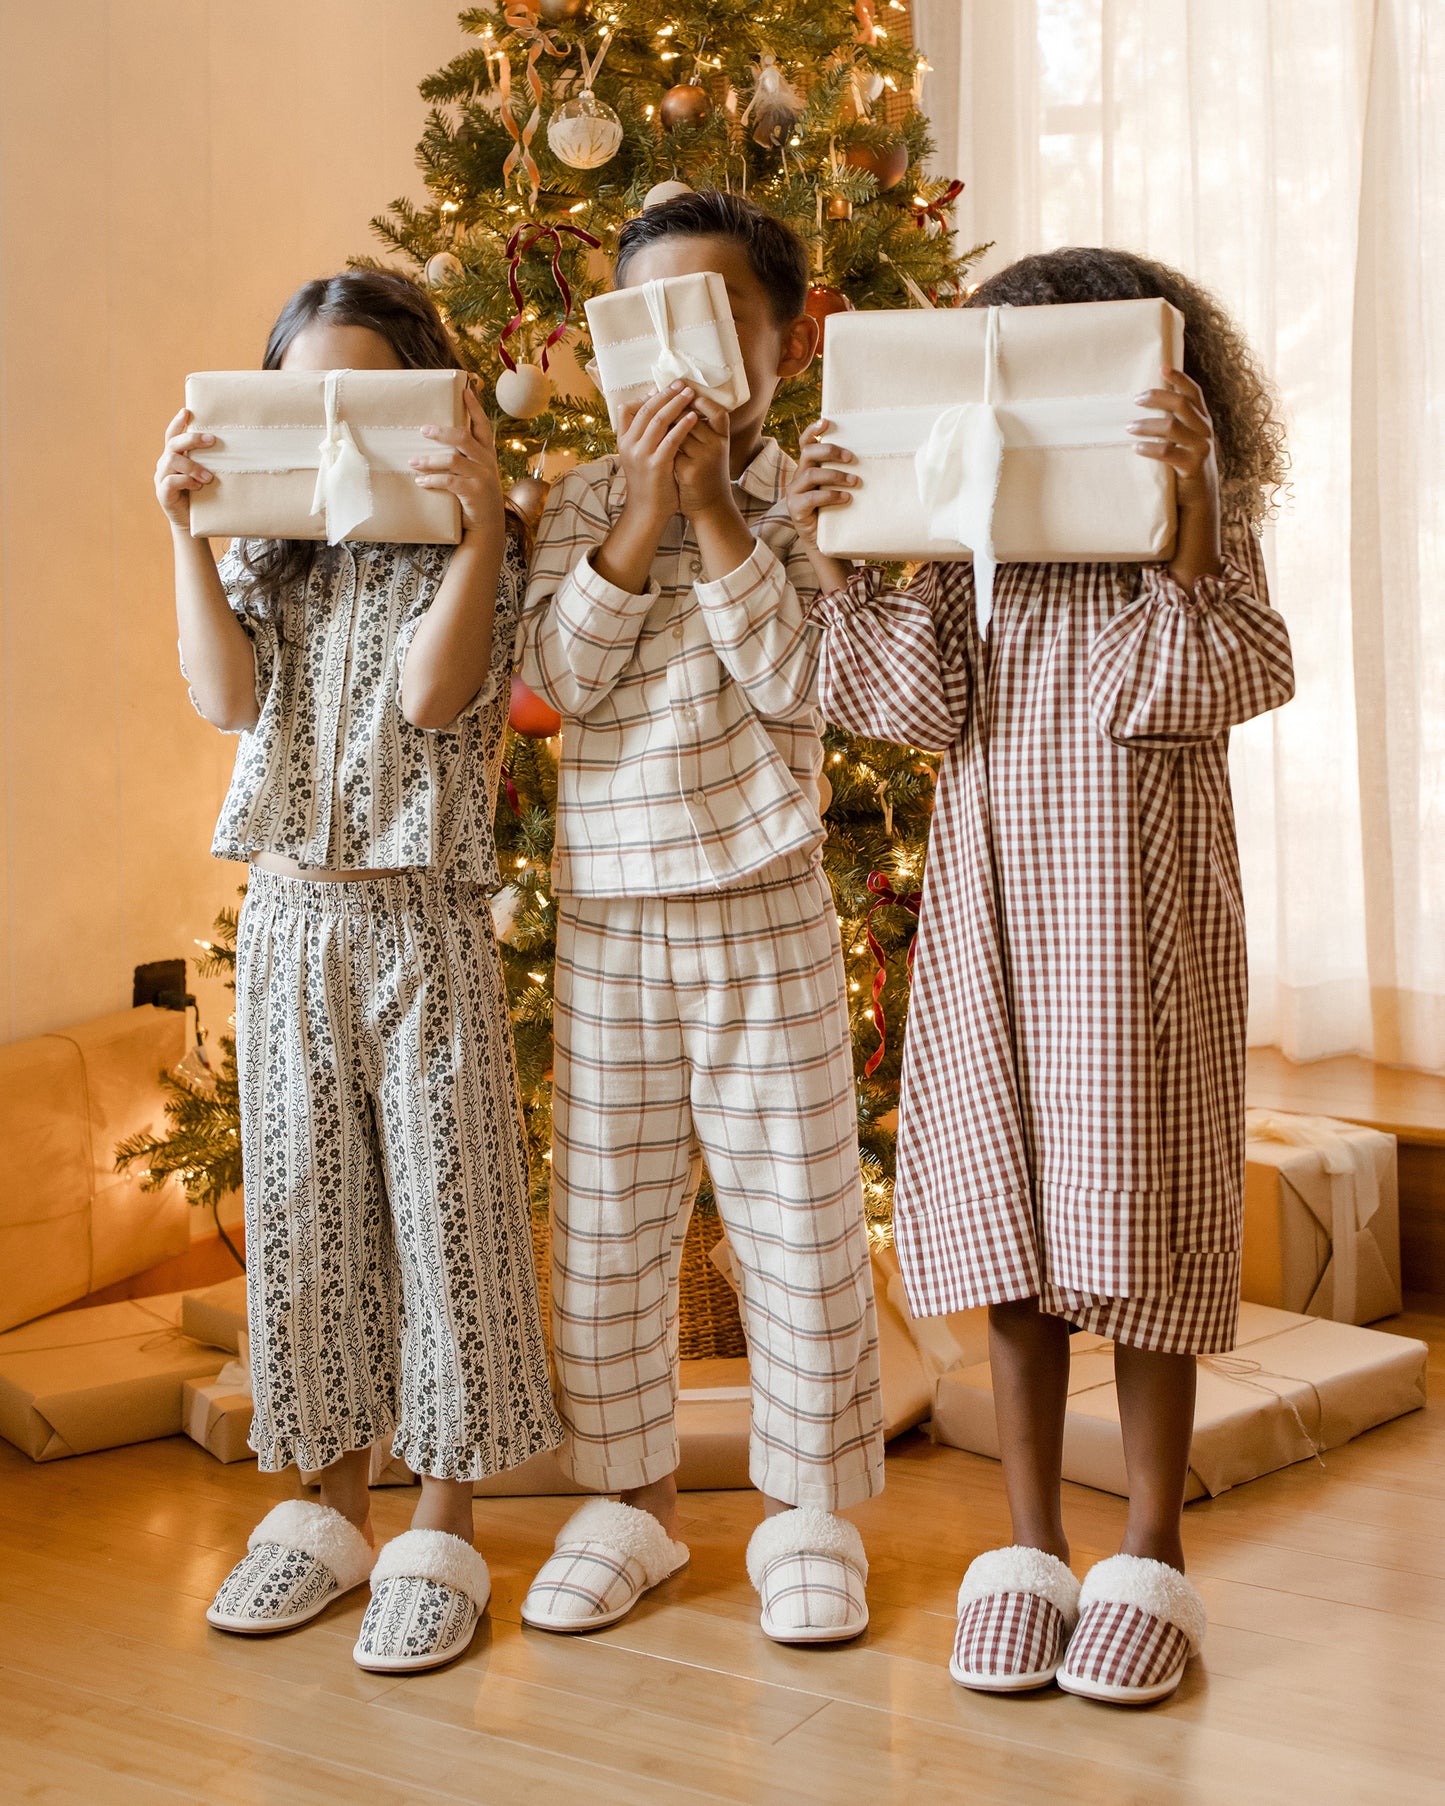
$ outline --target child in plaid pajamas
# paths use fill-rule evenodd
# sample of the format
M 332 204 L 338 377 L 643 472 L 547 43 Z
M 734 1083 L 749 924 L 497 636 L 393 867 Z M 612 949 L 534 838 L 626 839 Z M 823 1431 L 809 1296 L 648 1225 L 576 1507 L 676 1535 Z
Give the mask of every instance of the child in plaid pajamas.
M 619 240 L 619 284 L 712 270 L 726 279 L 751 395 L 730 413 L 680 381 L 622 414 L 617 455 L 568 473 L 553 491 L 539 534 L 519 644 L 521 678 L 565 716 L 553 880 L 560 899 L 556 980 L 553 1199 L 555 1353 L 567 1464 L 576 1478 L 623 1501 L 592 1500 L 564 1529 L 522 1608 L 528 1623 L 566 1632 L 610 1623 L 687 1559 L 676 1526 L 677 1292 L 681 1249 L 703 1154 L 738 1265 L 753 1384 L 751 1475 L 770 1505 L 748 1554 L 768 1634 L 800 1643 L 855 1636 L 866 1621 L 862 1541 L 837 1511 L 874 1495 L 883 1484 L 877 1342 L 859 1169 L 849 1023 L 834 904 L 820 867 L 818 629 L 806 618 L 815 585 L 783 501 L 792 463 L 760 430 L 777 384 L 811 362 L 817 329 L 803 313 L 807 255 L 795 235 L 747 201 L 716 192 L 680 196 L 630 221 Z
M 1138 452 L 1174 470 L 1179 510 L 1177 548 L 1170 564 L 1001 565 L 986 641 L 976 624 L 972 570 L 965 562 L 925 566 L 903 590 L 820 557 L 824 713 L 853 732 L 944 751 L 919 932 L 903 1079 L 894 1216 L 901 1265 L 918 1314 L 990 1306 L 991 1365 L 1014 1547 L 981 1555 L 964 1579 L 952 1672 L 963 1685 L 1004 1692 L 1058 1681 L 1087 1696 L 1140 1703 L 1172 1692 L 1203 1630 L 1203 1605 L 1182 1571 L 1181 1517 L 1192 1429 L 1196 1356 L 1232 1348 L 1240 1281 L 1246 982 L 1242 906 L 1227 775 L 1228 728 L 1287 701 L 1293 685 L 1287 630 L 1269 605 L 1254 531 L 1285 468 L 1270 393 L 1241 337 L 1214 300 L 1177 273 L 1121 252 L 1072 250 L 1026 259 L 981 286 L 971 305 L 1027 305 L 1163 296 L 1184 313 L 1187 367 L 1139 398 Z M 1112 1338 L 1131 1497 L 1124 1552 L 1092 1570 L 1081 1591 L 1070 1571 L 1059 1497 L 1071 1323 Z M 826 420 L 808 430 L 791 498 L 794 519 L 816 550 L 817 509 L 848 504 L 848 455 L 825 441 Z

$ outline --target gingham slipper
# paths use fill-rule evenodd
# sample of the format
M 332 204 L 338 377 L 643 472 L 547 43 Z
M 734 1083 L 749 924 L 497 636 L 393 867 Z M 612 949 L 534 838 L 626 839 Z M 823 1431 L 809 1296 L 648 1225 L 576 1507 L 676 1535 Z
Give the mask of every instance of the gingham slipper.
M 671 1539 L 659 1521 L 647 1511 L 600 1497 L 582 1506 L 559 1531 L 552 1554 L 539 1571 L 521 1605 L 522 1622 L 536 1628 L 565 1633 L 595 1630 L 618 1622 L 645 1593 L 681 1570 L 690 1559 L 686 1546 Z
M 286 1500 L 272 1509 L 249 1535 L 248 1552 L 222 1582 L 205 1617 L 214 1628 L 240 1634 L 265 1634 L 293 1628 L 312 1620 L 333 1601 L 366 1581 L 376 1554 L 359 1529 L 334 1509 L 310 1501 Z
M 763 1601 L 760 1625 L 766 1637 L 781 1643 L 829 1643 L 851 1639 L 867 1628 L 868 1616 L 865 1588 L 868 1564 L 861 1537 L 852 1523 L 816 1507 L 802 1507 L 765 1518 L 750 1538 L 746 1558 L 748 1575 Z
M 974 1690 L 994 1692 L 1024 1691 L 1048 1685 L 1055 1679 L 1077 1619 L 1080 1584 L 1068 1566 L 1053 1555 L 1029 1546 L 1016 1545 L 984 1552 L 969 1565 L 958 1593 L 958 1622 L 949 1671 L 956 1683 Z
M 398 1672 L 429 1669 L 453 1661 L 466 1650 L 489 1600 L 491 1585 L 488 1565 L 472 1545 L 456 1535 L 432 1529 L 412 1529 L 395 1538 L 382 1549 L 371 1574 L 371 1598 L 352 1655 L 358 1666 L 372 1672 Z
M 1206 1627 L 1206 1610 L 1197 1589 L 1179 1570 L 1158 1561 L 1121 1554 L 1097 1564 L 1084 1579 L 1080 1595 L 1078 1623 L 1057 1678 L 1062 1689 L 1091 1699 L 1120 1704 L 1149 1704 L 1167 1697 L 1177 1688 L 1189 1658 L 1201 1649 Z

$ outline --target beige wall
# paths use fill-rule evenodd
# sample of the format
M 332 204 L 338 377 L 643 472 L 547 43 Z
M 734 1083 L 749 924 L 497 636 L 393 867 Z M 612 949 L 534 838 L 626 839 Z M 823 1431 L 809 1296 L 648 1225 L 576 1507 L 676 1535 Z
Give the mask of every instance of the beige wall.
M 234 747 L 191 713 L 177 673 L 167 531 L 152 496 L 150 472 L 188 370 L 256 365 L 271 318 L 297 284 L 373 247 L 366 222 L 398 193 L 422 194 L 412 155 L 425 116 L 415 83 L 463 47 L 454 0 L 217 0 L 0 0 L 0 1043 L 128 1005 L 134 964 L 185 952 L 235 891 L 242 868 L 210 861 L 206 850 Z M 211 1025 L 221 1026 L 221 995 L 206 995 Z

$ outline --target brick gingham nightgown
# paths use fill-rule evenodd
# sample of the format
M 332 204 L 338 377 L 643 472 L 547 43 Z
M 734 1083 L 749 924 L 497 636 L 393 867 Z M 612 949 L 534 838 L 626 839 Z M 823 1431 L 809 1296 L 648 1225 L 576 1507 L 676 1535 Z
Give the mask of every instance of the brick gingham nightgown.
M 1286 626 L 1269 604 L 1258 545 L 1241 524 L 1226 531 L 1224 572 L 1187 595 L 1162 565 L 1000 565 L 988 645 L 977 634 L 972 568 L 964 563 L 925 566 L 904 591 L 887 592 L 877 572 L 861 572 L 816 607 L 828 630 L 820 680 L 824 713 L 849 732 L 946 753 L 937 789 L 903 1067 L 894 1227 L 911 1308 L 923 1315 L 1038 1295 L 1044 1310 L 1133 1347 L 1205 1354 L 1232 1348 L 1240 1287 L 1246 979 L 1242 902 L 1227 769 L 1227 729 L 1288 700 L 1294 684 Z

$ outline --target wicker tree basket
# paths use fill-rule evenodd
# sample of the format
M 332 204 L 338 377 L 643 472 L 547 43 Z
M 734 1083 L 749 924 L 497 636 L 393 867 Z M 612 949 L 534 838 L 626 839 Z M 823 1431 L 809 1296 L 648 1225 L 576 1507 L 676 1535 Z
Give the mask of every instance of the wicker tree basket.
M 679 1283 L 679 1352 L 682 1359 L 734 1358 L 746 1355 L 747 1350 L 736 1296 L 729 1282 L 709 1258 L 711 1249 L 723 1238 L 723 1227 L 715 1209 L 695 1208 L 684 1244 Z M 544 1326 L 551 1344 L 551 1240 L 550 1217 L 535 1212 L 532 1219 L 533 1246 Z

